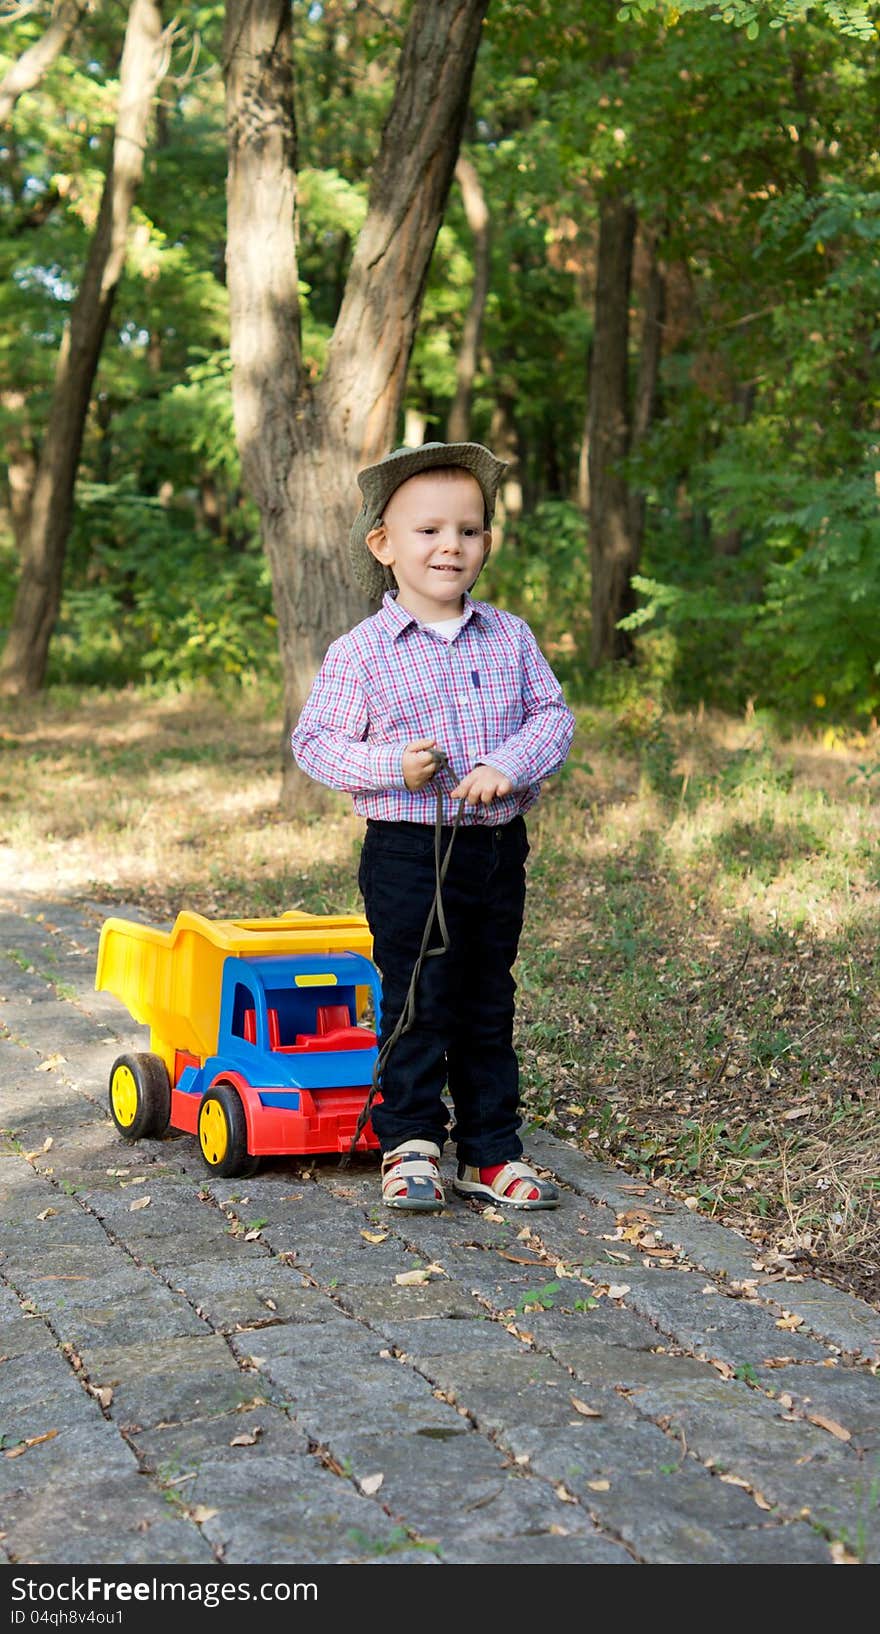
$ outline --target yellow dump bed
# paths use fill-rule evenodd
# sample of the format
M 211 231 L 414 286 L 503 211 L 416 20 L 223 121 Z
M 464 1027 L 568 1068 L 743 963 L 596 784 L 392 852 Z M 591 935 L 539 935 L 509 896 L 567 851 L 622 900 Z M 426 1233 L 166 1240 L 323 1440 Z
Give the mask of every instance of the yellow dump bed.
M 150 1049 L 163 1058 L 173 1073 L 175 1050 L 186 1050 L 203 1059 L 217 1052 L 222 967 L 229 954 L 242 956 L 323 953 L 349 951 L 372 957 L 372 939 L 364 916 L 317 916 L 294 910 L 272 919 L 210 920 L 195 912 L 181 911 L 170 932 L 111 916 L 103 924 L 100 937 L 95 987 L 120 999 L 137 1022 L 150 1026 Z

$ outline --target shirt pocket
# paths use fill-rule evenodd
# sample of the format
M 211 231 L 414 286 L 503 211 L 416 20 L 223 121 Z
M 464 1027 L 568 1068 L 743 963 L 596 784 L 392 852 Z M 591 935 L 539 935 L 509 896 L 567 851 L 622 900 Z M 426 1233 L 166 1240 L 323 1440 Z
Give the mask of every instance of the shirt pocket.
M 519 666 L 512 660 L 495 661 L 491 668 L 476 669 L 466 679 L 471 683 L 465 688 L 460 688 L 457 694 L 457 701 L 460 712 L 470 721 L 472 730 L 480 741 L 480 750 L 487 753 L 518 731 L 523 721 L 521 677 Z

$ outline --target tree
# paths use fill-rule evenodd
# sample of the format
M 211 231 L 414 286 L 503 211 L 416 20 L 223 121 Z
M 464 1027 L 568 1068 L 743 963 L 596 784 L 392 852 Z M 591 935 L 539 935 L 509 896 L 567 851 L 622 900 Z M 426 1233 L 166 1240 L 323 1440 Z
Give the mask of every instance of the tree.
M 617 628 L 619 619 L 633 610 L 632 575 L 638 565 L 626 465 L 630 442 L 629 373 L 629 310 L 636 211 L 630 199 L 612 190 L 600 202 L 594 333 L 589 372 L 588 446 L 591 583 L 591 661 L 595 668 L 610 659 L 630 657 L 633 637 Z
M 487 202 L 478 171 L 470 158 L 461 153 L 454 171 L 461 191 L 466 217 L 473 236 L 474 280 L 458 353 L 456 373 L 456 393 L 448 416 L 446 433 L 448 441 L 467 441 L 470 437 L 471 409 L 473 386 L 478 364 L 481 333 L 491 274 L 490 239 L 490 220 Z
M 369 611 L 350 574 L 346 542 L 358 501 L 356 470 L 385 453 L 395 434 L 427 272 L 456 162 L 487 0 L 415 0 L 400 56 L 394 95 L 374 164 L 366 217 L 355 246 L 322 377 L 315 383 L 304 370 L 296 248 L 297 138 L 291 67 L 289 0 L 228 0 L 224 51 L 228 141 L 228 273 L 235 424 L 244 478 L 259 508 L 278 621 L 284 700 L 282 801 L 287 806 L 321 808 L 325 793 L 296 769 L 289 750 L 289 736 L 330 640 Z
M 49 416 L 40 451 L 29 512 L 20 577 L 7 641 L 0 666 L 0 690 L 12 696 L 36 692 L 43 683 L 49 644 L 60 604 L 63 568 L 71 521 L 74 487 L 91 390 L 116 290 L 123 270 L 130 211 L 142 173 L 147 130 L 154 95 L 167 63 L 167 36 L 163 31 L 160 0 L 132 0 L 122 53 L 117 121 L 96 227 L 78 291 L 57 359 Z
M 8 121 L 20 96 L 34 88 L 63 50 L 87 6 L 88 0 L 57 0 L 53 6 L 51 20 L 43 33 L 24 50 L 0 83 L 0 127 Z

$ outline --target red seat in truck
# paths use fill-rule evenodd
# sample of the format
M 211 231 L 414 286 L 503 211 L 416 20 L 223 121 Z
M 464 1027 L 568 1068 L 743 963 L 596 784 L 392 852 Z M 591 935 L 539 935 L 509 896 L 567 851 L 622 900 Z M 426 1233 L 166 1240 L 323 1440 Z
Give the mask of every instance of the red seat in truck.
M 316 1009 L 316 1033 L 298 1033 L 296 1037 L 296 1048 L 309 1051 L 328 1050 L 361 1049 L 370 1047 L 376 1043 L 375 1035 L 365 1029 L 351 1025 L 350 1013 L 347 1005 L 323 1005 Z
M 376 1036 L 372 1031 L 352 1025 L 348 1005 L 326 1005 L 316 1008 L 316 1031 L 312 1033 L 297 1033 L 294 1044 L 281 1044 L 280 1039 L 279 1014 L 276 1008 L 269 1008 L 267 1012 L 269 1045 L 271 1050 L 285 1052 L 348 1050 L 370 1048 L 376 1044 Z M 247 1042 L 256 1043 L 256 1022 L 254 1008 L 248 1008 L 243 1014 L 243 1036 Z
M 267 1013 L 268 1019 L 268 1032 L 270 1048 L 275 1049 L 279 1048 L 280 1044 L 278 1009 L 270 1008 Z M 243 1014 L 243 1034 L 245 1041 L 256 1044 L 256 1020 L 254 1008 L 248 1008 Z

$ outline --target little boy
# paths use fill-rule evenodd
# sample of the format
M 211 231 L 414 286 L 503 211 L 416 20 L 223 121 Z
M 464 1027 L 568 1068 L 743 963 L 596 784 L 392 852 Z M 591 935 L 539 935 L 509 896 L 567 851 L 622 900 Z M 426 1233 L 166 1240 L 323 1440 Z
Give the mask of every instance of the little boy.
M 444 855 L 460 801 L 464 802 L 443 885 L 442 905 L 451 945 L 438 957 L 429 958 L 419 976 L 414 1019 L 389 1052 L 371 1119 L 382 1150 L 382 1199 L 392 1209 L 437 1211 L 446 1203 L 438 1164 L 447 1134 L 446 1085 L 452 1102 L 458 1162 L 455 1192 L 520 1209 L 556 1207 L 558 1190 L 521 1158 L 518 1061 L 513 1045 L 515 983 L 511 974 L 522 926 L 528 844 L 523 814 L 537 799 L 541 782 L 564 764 L 575 724 L 557 680 L 524 620 L 469 596 L 490 550 L 496 491 L 506 464 L 478 443 L 433 443 L 398 449 L 357 475 L 364 503 L 350 534 L 350 557 L 359 584 L 382 607 L 330 646 L 291 739 L 296 763 L 314 779 L 352 794 L 355 809 L 367 820 L 358 878 L 382 982 L 380 1049 L 402 1014 L 435 892 L 436 780 L 442 789 Z

